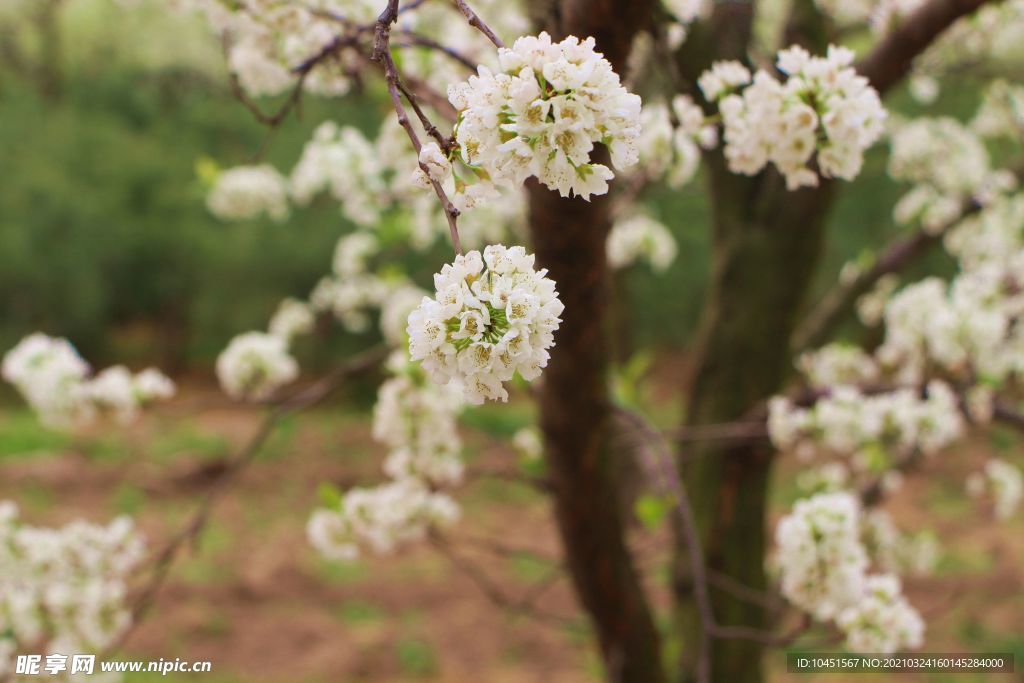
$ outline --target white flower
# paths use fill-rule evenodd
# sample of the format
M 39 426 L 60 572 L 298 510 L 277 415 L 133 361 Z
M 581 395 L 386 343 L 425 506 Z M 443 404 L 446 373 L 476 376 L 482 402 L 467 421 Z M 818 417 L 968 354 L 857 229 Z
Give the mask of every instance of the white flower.
M 864 394 L 858 388 L 847 385 L 835 385 L 829 395 L 820 399 L 811 408 L 799 408 L 780 396 L 769 402 L 769 432 L 775 447 L 808 455 L 823 451 L 830 454 L 858 457 L 873 451 L 905 453 L 917 450 L 926 454 L 935 453 L 963 436 L 965 425 L 956 396 L 946 383 L 934 381 L 927 385 L 927 396 L 923 399 L 917 390 L 903 389 L 871 395 Z
M 1002 459 L 990 459 L 986 463 L 982 473 L 976 473 L 967 480 L 967 489 L 970 494 L 976 496 L 982 495 L 987 490 L 991 493 L 994 503 L 996 517 L 1003 520 L 1009 519 L 1017 509 L 1024 496 L 1024 475 L 1018 467 Z
M 289 214 L 286 183 L 284 178 L 271 166 L 265 164 L 257 166 L 241 166 L 221 172 L 217 177 L 215 184 L 207 196 L 207 206 L 211 213 L 223 220 L 249 220 L 254 219 L 265 213 L 276 221 L 283 221 Z
M 799 357 L 797 365 L 812 386 L 822 388 L 840 384 L 861 385 L 869 385 L 877 382 L 880 377 L 880 372 L 874 359 L 868 354 L 857 347 L 838 343 L 834 343 L 815 351 L 806 352 Z
M 268 330 L 271 335 L 281 338 L 287 343 L 297 336 L 311 332 L 315 322 L 315 316 L 308 304 L 293 298 L 286 298 L 280 303 L 269 324 Z
M 546 277 L 546 270 L 535 271 L 533 256 L 526 253 L 524 248 L 490 245 L 483 252 L 471 251 L 445 266 L 435 277 L 435 298 L 425 297 L 408 318 L 411 358 L 419 362 L 434 382 L 442 385 L 453 381 L 461 384 L 466 400 L 477 405 L 488 399 L 508 400 L 503 382 L 511 380 L 517 372 L 528 381 L 537 378 L 546 364 L 563 307 L 557 296 L 554 282 Z
M 447 387 L 438 387 L 410 369 L 400 367 L 398 375 L 387 380 L 381 385 L 374 410 L 373 435 L 376 440 L 388 446 L 390 453 L 385 463 L 385 473 L 393 479 L 416 478 L 433 485 L 453 485 L 461 482 L 463 467 L 460 457 L 461 441 L 456 430 L 455 417 L 463 405 L 460 395 Z M 403 351 L 401 362 L 408 363 Z
M 623 268 L 642 259 L 648 261 L 656 272 L 664 272 L 676 258 L 677 246 L 674 238 L 666 226 L 645 214 L 639 214 L 615 223 L 607 239 L 607 251 L 609 263 L 613 269 Z
M 427 173 L 431 180 L 438 182 L 443 182 L 452 171 L 451 163 L 441 150 L 439 146 L 436 142 L 430 141 L 421 146 L 419 157 L 419 161 L 422 167 L 426 168 Z
M 847 634 L 846 647 L 853 652 L 888 654 L 906 649 L 919 647 L 923 642 L 924 622 L 916 610 L 908 604 L 902 593 L 899 578 L 888 574 L 867 577 L 864 582 L 863 593 L 856 602 L 843 610 L 836 619 L 837 626 Z
M 844 609 L 857 601 L 862 596 L 868 559 L 860 540 L 860 511 L 858 501 L 848 492 L 820 494 L 798 502 L 791 513 L 780 521 L 776 529 L 777 556 L 783 597 L 813 615 L 820 620 L 834 619 Z
M 256 400 L 267 398 L 280 387 L 296 379 L 299 369 L 295 360 L 289 355 L 286 342 L 279 337 L 260 332 L 248 332 L 235 337 L 217 359 L 216 370 L 218 378 L 224 391 L 233 398 L 244 398 Z
M 730 93 L 738 88 L 751 83 L 751 73 L 745 66 L 735 61 L 720 61 L 714 63 L 710 69 L 704 72 L 698 80 L 698 85 L 707 100 L 712 101 L 719 100 L 722 96 Z
M 18 522 L 16 505 L 4 500 L 0 505 L 0 612 L 4 616 L 4 642 L 12 642 L 16 651 L 69 652 L 102 651 L 116 642 L 130 623 L 131 617 L 126 600 L 127 592 L 126 581 L 143 556 L 144 544 L 129 518 L 119 518 L 104 527 L 78 520 L 58 528 L 34 527 Z M 0 653 L 0 667 L 5 663 L 7 651 Z
M 15 386 L 44 423 L 53 426 L 64 426 L 86 417 L 89 407 L 79 388 L 89 372 L 89 366 L 67 340 L 51 338 L 38 332 L 25 338 L 4 356 L 2 368 L 3 378 Z
M 540 459 L 543 454 L 543 444 L 540 432 L 536 427 L 523 427 L 514 434 L 512 441 L 513 445 L 524 460 L 531 461 L 535 461 Z
M 88 378 L 89 367 L 67 340 L 51 338 L 38 332 L 24 339 L 4 357 L 2 374 L 5 379 L 15 385 L 43 423 L 51 427 L 64 428 L 88 422 L 102 410 L 112 412 L 121 422 L 134 419 L 143 403 L 170 398 L 174 393 L 174 383 L 156 369 L 150 368 L 135 376 L 125 366 L 115 366 L 105 369 L 92 378 Z
M 886 113 L 875 90 L 852 68 L 853 52 L 831 45 L 825 57 L 813 57 L 802 48 L 795 46 L 778 52 L 778 68 L 789 76 L 783 84 L 765 70 L 757 71 L 750 85 L 737 92 L 738 88 L 750 81 L 749 71 L 736 62 L 717 63 L 701 77 L 699 84 L 708 100 L 717 100 L 724 127 L 725 155 L 732 172 L 750 175 L 757 174 L 770 162 L 785 176 L 789 190 L 818 185 L 819 176 L 852 179 L 859 173 L 863 160 L 863 152 L 881 136 Z M 817 172 L 811 168 L 812 158 L 817 160 Z
M 432 492 L 416 479 L 402 479 L 370 488 L 355 488 L 345 493 L 340 508 L 321 508 L 314 512 L 307 527 L 307 534 L 312 544 L 329 559 L 351 560 L 357 557 L 361 546 L 368 546 L 372 551 L 382 554 L 391 552 L 400 544 L 422 538 L 430 527 L 444 528 L 458 519 L 459 511 L 453 500 L 445 494 Z
M 608 61 L 595 51 L 592 37 L 582 41 L 572 35 L 555 44 L 546 32 L 536 37 L 520 37 L 511 48 L 500 48 L 497 56 L 502 70 L 496 73 L 483 66 L 466 82 L 449 87 L 449 101 L 460 112 L 455 137 L 463 164 L 483 170 L 490 184 L 520 186 L 531 175 L 566 197 L 573 194 L 588 199 L 593 194 L 607 193 L 607 181 L 615 176 L 605 165 L 592 163 L 591 155 L 596 143 L 604 144 L 610 151 L 613 165 L 621 169 L 637 163 L 636 141 L 640 133 L 641 98 L 626 91 Z M 433 149 L 428 156 L 436 162 Z
M 174 396 L 176 389 L 175 384 L 169 378 L 156 368 L 148 368 L 134 376 L 134 389 L 136 397 L 142 402 L 146 403 L 157 400 L 165 400 Z

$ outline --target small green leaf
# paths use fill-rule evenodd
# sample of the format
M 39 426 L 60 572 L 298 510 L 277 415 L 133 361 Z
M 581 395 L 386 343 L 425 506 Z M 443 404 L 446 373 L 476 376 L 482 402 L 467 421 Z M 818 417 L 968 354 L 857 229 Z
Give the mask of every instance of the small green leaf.
M 673 504 L 671 499 L 665 496 L 661 496 L 649 494 L 645 494 L 637 499 L 635 506 L 635 512 L 638 519 L 648 530 L 653 531 L 659 528 L 671 509 Z
M 318 487 L 317 492 L 318 496 L 324 505 L 329 508 L 340 508 L 343 500 L 343 494 L 335 485 L 328 482 L 322 482 Z

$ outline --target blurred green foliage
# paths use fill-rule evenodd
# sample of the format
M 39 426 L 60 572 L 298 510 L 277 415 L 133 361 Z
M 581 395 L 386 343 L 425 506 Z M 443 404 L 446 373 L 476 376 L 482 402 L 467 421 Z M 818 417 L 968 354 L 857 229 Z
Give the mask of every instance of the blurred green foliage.
M 196 23 L 173 17 L 151 6 L 138 10 L 117 9 L 109 0 L 76 0 L 48 34 L 17 26 L 17 46 L 38 69 L 0 61 L 0 156 L 4 169 L 0 198 L 0 348 L 8 348 L 34 329 L 69 337 L 92 362 L 157 362 L 172 370 L 191 364 L 207 365 L 233 334 L 263 327 L 283 296 L 305 296 L 329 266 L 335 238 L 347 230 L 334 204 L 326 200 L 295 212 L 288 222 L 221 223 L 206 212 L 196 166 L 207 159 L 226 167 L 263 158 L 287 172 L 315 125 L 328 118 L 372 131 L 386 106 L 379 96 L 326 101 L 305 97 L 300 121 L 293 117 L 271 135 L 228 92 L 215 39 Z M 700 180 L 680 192 L 652 192 L 649 210 L 674 229 L 681 254 L 669 272 L 657 276 L 640 266 L 619 277 L 616 310 L 629 330 L 629 347 L 679 347 L 689 342 L 696 326 L 712 264 L 708 237 L 709 209 Z M 818 289 L 832 282 L 842 262 L 889 237 L 891 206 L 901 191 L 884 176 L 885 150 L 879 146 L 869 156 L 865 173 L 845 189 L 835 211 Z M 300 350 L 304 355 L 343 353 L 368 342 L 334 332 Z M 975 98 L 971 88 L 951 87 L 937 110 L 968 113 Z M 913 109 L 906 101 L 897 101 L 896 109 Z M 435 262 L 416 269 L 429 274 Z

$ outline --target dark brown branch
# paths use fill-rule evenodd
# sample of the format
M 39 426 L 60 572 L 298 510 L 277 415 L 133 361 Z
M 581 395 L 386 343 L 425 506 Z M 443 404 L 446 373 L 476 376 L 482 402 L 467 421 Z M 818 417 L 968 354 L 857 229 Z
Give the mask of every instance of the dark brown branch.
M 473 72 L 477 72 L 478 64 L 468 57 L 455 49 L 444 45 L 433 39 L 414 32 L 407 29 L 403 29 L 400 34 L 406 42 L 398 45 L 394 45 L 394 47 L 418 47 L 435 50 L 444 54 Z
M 456 6 L 459 10 L 466 18 L 469 24 L 481 32 L 498 48 L 504 47 L 504 43 L 496 35 L 480 18 L 467 4 L 464 0 L 454 0 Z
M 828 341 L 842 323 L 851 315 L 858 299 L 869 291 L 885 276 L 902 270 L 924 255 L 934 246 L 940 243 L 946 233 L 965 219 L 982 211 L 985 207 L 974 198 L 968 198 L 963 201 L 956 217 L 930 231 L 920 227 L 911 234 L 899 238 L 884 248 L 870 268 L 860 274 L 849 284 L 841 285 L 830 291 L 804 319 L 794 334 L 792 345 L 797 352 L 819 347 Z M 1017 164 L 1009 170 L 1019 179 L 1024 179 L 1024 165 Z
M 390 49 L 390 38 L 392 26 L 398 18 L 398 0 L 389 0 L 388 5 L 379 16 L 375 25 L 374 49 L 370 59 L 382 65 L 390 97 L 400 125 L 405 130 L 413 145 L 415 152 L 419 155 L 421 148 L 421 143 L 402 102 L 402 92 L 406 92 Z M 460 212 L 452 203 L 440 183 L 431 177 L 425 164 L 419 161 L 419 166 L 428 179 L 443 207 L 447 220 L 454 249 L 459 256 L 463 253 L 457 226 L 457 218 Z M 414 109 L 419 116 L 423 114 L 414 103 Z
M 857 71 L 866 77 L 880 94 L 885 94 L 909 73 L 915 59 L 927 49 L 938 37 L 957 20 L 970 14 L 986 4 L 994 4 L 1002 0 L 931 0 L 903 20 L 898 27 L 885 36 L 857 66 Z

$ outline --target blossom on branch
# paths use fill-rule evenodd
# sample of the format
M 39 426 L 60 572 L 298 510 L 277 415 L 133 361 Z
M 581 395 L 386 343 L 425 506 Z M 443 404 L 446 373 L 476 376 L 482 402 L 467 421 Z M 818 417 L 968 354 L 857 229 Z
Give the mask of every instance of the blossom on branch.
M 299 371 L 298 364 L 288 351 L 287 342 L 280 337 L 265 333 L 253 331 L 236 336 L 218 357 L 216 363 L 216 373 L 223 389 L 232 398 L 241 399 L 260 400 L 268 398 L 279 388 L 297 378 Z
M 240 166 L 219 173 L 207 197 L 207 206 L 211 213 L 224 221 L 251 220 L 265 214 L 279 222 L 285 220 L 289 214 L 286 180 L 271 166 L 266 164 L 254 166 Z
M 3 616 L 4 629 L 0 636 L 0 677 L 13 673 L 15 652 L 99 652 L 115 643 L 132 621 L 127 604 L 127 579 L 142 559 L 145 543 L 128 517 L 120 517 L 104 527 L 79 520 L 58 528 L 35 527 L 19 522 L 17 507 L 8 500 L 0 503 L 0 612 Z
M 492 245 L 485 248 L 482 256 L 477 250 L 458 256 L 452 264 L 446 264 L 435 278 L 435 298 L 424 297 L 418 307 L 409 315 L 408 328 L 412 360 L 420 361 L 430 378 L 438 384 L 459 383 L 469 403 L 482 404 L 486 399 L 507 400 L 508 394 L 503 385 L 517 373 L 528 381 L 537 378 L 547 363 L 563 307 L 558 298 L 554 282 L 546 277 L 546 270 L 534 270 L 534 255 L 528 255 L 523 247 Z
M 3 357 L 2 377 L 15 386 L 45 425 L 58 428 L 65 428 L 89 422 L 102 412 L 112 413 L 121 422 L 131 421 L 143 405 L 173 397 L 175 390 L 174 383 L 156 368 L 149 368 L 134 375 L 124 366 L 112 366 L 89 378 L 90 367 L 67 340 L 48 337 L 40 332 L 25 338 Z
M 724 127 L 725 155 L 731 171 L 747 175 L 756 175 L 770 162 L 785 176 L 788 189 L 819 185 L 819 176 L 851 180 L 859 174 L 863 161 L 863 152 L 881 136 L 886 113 L 876 91 L 852 67 L 854 54 L 845 48 L 830 46 L 826 57 L 814 57 L 801 47 L 794 46 L 779 52 L 777 66 L 788 77 L 783 84 L 767 71 L 758 70 L 749 86 L 750 74 L 742 65 L 734 62 L 718 63 L 702 76 L 699 83 L 706 98 L 718 103 Z
M 638 157 L 636 142 L 640 132 L 641 99 L 625 90 L 610 63 L 594 50 L 594 38 L 581 41 L 573 35 L 555 44 L 547 33 L 518 38 L 512 47 L 498 49 L 500 71 L 496 73 L 483 66 L 468 81 L 448 87 L 449 100 L 459 113 L 455 136 L 460 160 L 487 185 L 519 187 L 527 178 L 536 176 L 541 183 L 565 196 L 575 195 L 584 198 L 608 192 L 607 181 L 615 176 L 608 167 L 591 159 L 598 142 L 610 150 L 612 164 L 621 169 L 636 164 Z M 471 192 L 474 186 L 463 183 L 459 193 Z

